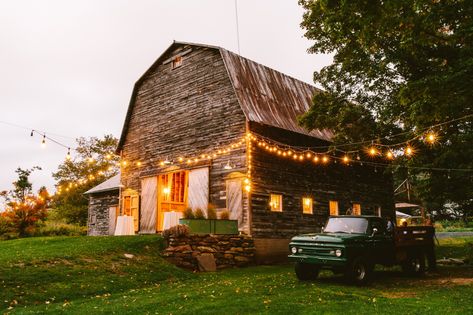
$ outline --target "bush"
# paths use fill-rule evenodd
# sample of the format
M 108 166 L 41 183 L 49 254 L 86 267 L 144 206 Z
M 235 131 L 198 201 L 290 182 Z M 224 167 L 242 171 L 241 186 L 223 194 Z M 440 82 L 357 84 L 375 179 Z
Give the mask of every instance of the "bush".
M 39 229 L 35 232 L 33 236 L 76 236 L 87 235 L 87 227 L 78 225 L 55 221 L 46 221 L 44 225 L 40 226 Z
M 221 212 L 220 215 L 220 219 L 223 220 L 229 220 L 230 214 L 228 210 L 225 210 Z
M 207 219 L 217 219 L 217 213 L 215 208 L 216 207 L 211 204 L 209 204 L 207 210 Z
M 172 236 L 174 237 L 178 237 L 185 236 L 189 235 L 190 231 L 189 227 L 186 225 L 179 224 L 163 231 L 162 234 L 163 238 L 167 240 Z
M 186 219 L 193 219 L 195 218 L 194 213 L 192 209 L 193 208 L 187 207 L 189 208 L 186 208 L 183 214 L 183 217 Z
M 196 219 L 205 219 L 205 215 L 202 209 L 201 208 L 197 208 L 194 213 L 195 220 Z

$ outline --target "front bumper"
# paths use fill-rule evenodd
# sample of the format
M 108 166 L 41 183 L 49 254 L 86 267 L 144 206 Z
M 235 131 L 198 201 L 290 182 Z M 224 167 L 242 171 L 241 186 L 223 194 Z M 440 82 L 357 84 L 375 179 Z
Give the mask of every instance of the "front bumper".
M 322 257 L 309 255 L 297 254 L 290 254 L 292 255 L 288 255 L 289 260 L 294 262 L 298 262 L 317 265 L 329 267 L 333 266 L 334 267 L 345 267 L 347 264 L 347 259 L 344 257 L 336 257 L 324 256 Z

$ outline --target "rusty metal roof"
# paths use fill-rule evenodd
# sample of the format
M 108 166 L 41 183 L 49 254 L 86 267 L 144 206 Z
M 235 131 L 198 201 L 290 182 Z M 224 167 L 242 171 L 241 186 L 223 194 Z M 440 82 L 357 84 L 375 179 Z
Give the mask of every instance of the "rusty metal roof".
M 329 130 L 315 130 L 309 131 L 298 124 L 297 118 L 308 110 L 311 104 L 314 93 L 321 92 L 313 86 L 255 62 L 224 49 L 220 48 L 226 67 L 241 106 L 248 120 L 280 128 L 330 141 L 332 134 Z
M 117 149 L 118 153 L 124 144 L 138 88 L 141 83 L 175 45 L 186 45 L 204 47 L 219 50 L 223 59 L 241 107 L 248 121 L 260 123 L 284 129 L 324 140 L 330 141 L 332 134 L 329 130 L 314 130 L 310 131 L 298 125 L 297 117 L 306 112 L 312 103 L 312 95 L 320 91 L 313 86 L 229 51 L 221 47 L 185 42 L 174 41 L 142 76 L 135 84 Z

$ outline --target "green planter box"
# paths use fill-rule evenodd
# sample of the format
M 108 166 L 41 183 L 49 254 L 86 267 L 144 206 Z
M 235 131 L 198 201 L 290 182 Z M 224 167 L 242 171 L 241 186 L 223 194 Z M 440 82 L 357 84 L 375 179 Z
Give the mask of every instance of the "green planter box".
M 179 224 L 184 224 L 188 226 L 193 234 L 239 234 L 238 227 L 238 220 L 226 220 L 204 219 L 179 219 Z

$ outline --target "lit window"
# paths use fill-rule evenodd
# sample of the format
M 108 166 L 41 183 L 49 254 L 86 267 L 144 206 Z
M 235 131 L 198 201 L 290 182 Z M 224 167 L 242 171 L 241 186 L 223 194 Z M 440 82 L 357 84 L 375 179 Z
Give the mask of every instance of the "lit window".
M 361 204 L 357 203 L 354 203 L 353 205 L 353 209 L 352 214 L 355 215 L 361 215 Z
M 313 199 L 311 198 L 306 197 L 302 199 L 303 205 L 303 213 L 306 214 L 312 214 L 313 212 Z
M 269 204 L 271 208 L 271 212 L 272 211 L 282 212 L 282 195 L 276 194 L 271 194 L 270 197 L 270 202 Z
M 330 215 L 333 216 L 338 216 L 339 214 L 338 201 L 329 201 L 329 207 Z
M 172 69 L 174 69 L 180 67 L 182 64 L 182 57 L 180 56 L 175 57 L 172 61 Z

